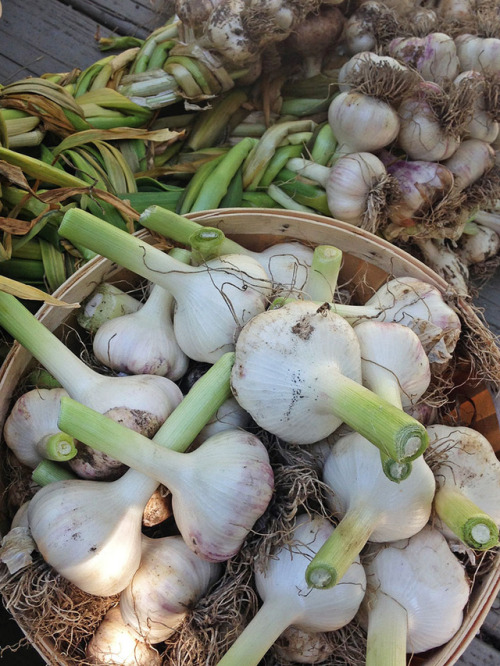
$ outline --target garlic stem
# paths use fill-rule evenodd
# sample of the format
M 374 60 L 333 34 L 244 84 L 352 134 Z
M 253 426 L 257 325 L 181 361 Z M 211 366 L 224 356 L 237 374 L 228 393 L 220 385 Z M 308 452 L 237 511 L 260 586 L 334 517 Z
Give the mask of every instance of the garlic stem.
M 293 623 L 296 615 L 296 608 L 292 605 L 286 606 L 280 597 L 267 599 L 249 624 L 245 628 L 245 630 L 216 666 L 256 666 L 284 630 Z
M 382 593 L 376 595 L 369 612 L 366 655 L 366 666 L 404 666 L 406 662 L 406 642 L 408 618 L 406 609 L 389 595 Z
M 330 172 L 330 168 L 298 156 L 297 158 L 292 158 L 287 162 L 286 167 L 300 175 L 315 181 L 325 187 L 327 183 Z
M 442 484 L 436 492 L 434 503 L 436 512 L 441 520 L 466 544 L 475 549 L 482 550 L 487 550 L 497 545 L 499 541 L 499 530 L 494 520 L 461 492 L 455 489 L 449 484 Z
M 345 574 L 368 541 L 376 526 L 377 520 L 377 513 L 368 502 L 361 501 L 358 505 L 350 508 L 324 544 L 320 548 L 307 568 L 305 575 L 307 584 L 311 587 L 321 589 L 333 587 Z
M 398 462 L 381 451 L 380 453 L 382 468 L 387 478 L 395 483 L 399 483 L 407 479 L 411 473 L 412 469 L 412 462 Z
M 304 297 L 309 300 L 329 302 L 334 299 L 337 282 L 342 260 L 342 251 L 333 246 L 325 245 L 321 245 L 314 248 L 313 257 L 306 284 L 304 288 Z
M 320 378 L 324 383 L 324 389 L 329 398 L 332 411 L 344 422 L 380 449 L 385 454 L 398 462 L 408 462 L 419 457 L 427 447 L 428 443 L 425 428 L 419 423 L 400 409 L 357 382 L 339 373 L 333 373 L 329 370 Z
M 33 471 L 32 476 L 33 481 L 42 487 L 51 483 L 64 480 L 74 479 L 78 478 L 71 471 L 52 461 L 46 459 L 41 461 Z
M 56 461 L 66 461 L 72 459 L 77 453 L 74 438 L 63 432 L 58 432 L 43 438 L 37 445 L 37 449 L 41 456 L 49 460 Z
M 69 394 L 82 395 L 96 380 L 100 375 L 87 366 L 58 339 L 13 296 L 4 292 L 0 292 L 0 325 L 7 331 L 24 347 L 30 351 L 59 382 Z
M 198 265 L 203 263 L 222 254 L 222 248 L 225 238 L 224 233 L 219 229 L 211 227 L 201 227 L 189 236 L 189 244 L 192 249 L 193 263 Z
M 481 210 L 474 215 L 474 221 L 478 223 L 491 229 L 500 235 L 500 214 Z
M 204 228 L 201 224 L 169 210 L 163 208 L 157 205 L 153 205 L 146 209 L 141 215 L 138 223 L 142 226 L 158 233 L 165 237 L 189 246 L 192 234 Z M 220 249 L 220 254 L 245 254 L 251 256 L 253 253 L 237 243 L 225 237 Z

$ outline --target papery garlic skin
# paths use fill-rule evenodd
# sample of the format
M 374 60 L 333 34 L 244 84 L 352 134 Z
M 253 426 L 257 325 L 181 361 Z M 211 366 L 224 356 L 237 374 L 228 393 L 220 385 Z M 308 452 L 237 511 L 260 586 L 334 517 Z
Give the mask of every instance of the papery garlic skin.
M 359 353 L 359 344 L 351 326 L 342 318 L 320 309 L 312 303 L 297 301 L 277 310 L 270 310 L 249 322 L 240 335 L 236 349 L 236 358 L 231 380 L 233 393 L 238 401 L 260 426 L 287 441 L 300 444 L 314 443 L 330 434 L 342 423 L 341 419 L 328 410 L 317 412 L 316 404 L 324 394 L 317 380 L 319 374 L 342 373 L 357 382 L 361 382 L 361 365 Z M 325 358 L 332 359 L 328 367 L 324 362 Z M 291 360 L 283 363 L 283 353 Z
M 450 192 L 454 183 L 453 173 L 441 163 L 419 160 L 397 160 L 387 165 L 387 171 L 398 183 L 401 195 L 395 203 L 390 205 L 387 210 L 388 217 L 393 223 L 404 226 L 410 226 L 415 224 L 415 218 L 420 218 L 426 214 L 435 202 L 439 200 Z
M 5 442 L 14 453 L 19 461 L 31 468 L 35 468 L 44 458 L 43 451 L 43 440 L 47 437 L 60 432 L 57 422 L 59 414 L 61 397 L 69 395 L 64 389 L 60 388 L 52 389 L 34 389 L 23 394 L 16 402 L 12 408 L 5 422 L 3 431 Z
M 406 277 L 392 279 L 384 285 L 364 304 L 369 307 L 375 305 L 381 309 L 377 321 L 392 321 L 408 326 L 417 334 L 428 356 L 431 363 L 443 363 L 450 359 L 459 338 L 461 329 L 460 319 L 455 311 L 445 303 L 441 294 L 436 288 L 415 278 Z
M 280 660 L 286 662 L 314 664 L 324 661 L 334 653 L 336 649 L 334 645 L 326 639 L 326 634 L 323 632 L 307 632 L 291 624 L 282 634 L 274 646 L 274 652 Z
M 237 428 L 246 429 L 251 423 L 251 417 L 239 404 L 235 398 L 228 398 L 223 404 L 214 416 L 200 432 L 193 445 L 198 446 L 210 437 L 222 431 Z
M 369 206 L 369 198 L 371 192 L 386 174 L 385 166 L 376 156 L 368 152 L 360 152 L 340 157 L 331 168 L 326 185 L 327 198 L 330 211 L 333 217 L 357 226 L 362 226 Z
M 144 507 L 157 486 L 156 482 L 130 469 L 125 476 L 113 482 L 80 480 L 55 482 L 44 487 L 31 499 L 28 514 L 29 527 L 38 549 L 44 560 L 63 576 L 85 592 L 101 596 L 111 596 L 120 592 L 127 586 L 139 565 L 141 554 L 141 526 Z
M 461 260 L 467 265 L 480 264 L 492 258 L 498 254 L 500 250 L 500 237 L 497 232 L 481 224 L 476 224 L 476 233 L 472 234 L 464 234 L 460 237 L 456 251 Z
M 173 297 L 160 286 L 155 284 L 144 306 L 135 313 L 115 318 L 103 324 L 98 330 L 93 341 L 94 354 L 102 363 L 118 372 L 129 374 L 150 374 L 164 376 L 176 382 L 186 372 L 189 360 L 177 343 L 170 311 L 173 305 Z
M 328 112 L 328 121 L 338 142 L 338 154 L 346 154 L 360 152 L 374 152 L 386 146 L 397 138 L 400 128 L 398 113 L 390 105 L 379 99 L 356 92 L 343 92 L 336 96 L 330 104 Z M 361 133 L 360 128 L 366 128 Z
M 368 587 L 367 594 L 363 604 L 370 618 L 370 607 L 375 606 L 378 596 L 385 596 L 395 601 L 405 614 L 407 631 L 406 642 L 406 652 L 411 653 L 419 653 L 442 645 L 451 639 L 461 626 L 463 615 L 463 609 L 469 597 L 469 586 L 463 567 L 450 550 L 445 540 L 438 531 L 427 525 L 417 534 L 408 539 L 395 542 L 382 547 L 375 557 L 368 560 L 365 564 Z M 387 641 L 391 640 L 390 625 L 387 629 Z M 367 631 L 370 637 L 370 624 Z
M 144 641 L 128 627 L 124 623 L 118 606 L 114 606 L 107 613 L 86 648 L 86 659 L 94 666 L 161 666 L 162 660 L 158 652 Z
M 448 159 L 455 152 L 460 143 L 460 136 L 455 132 L 448 132 L 442 125 L 429 103 L 429 97 L 439 92 L 439 86 L 432 82 L 422 82 L 414 94 L 403 100 L 398 109 L 400 120 L 400 128 L 397 140 L 399 145 L 412 160 L 437 161 Z
M 186 543 L 197 556 L 212 562 L 226 561 L 236 554 L 255 523 L 263 514 L 270 502 L 274 487 L 274 475 L 265 446 L 255 435 L 243 431 L 231 429 L 219 432 L 208 439 L 198 448 L 188 454 L 192 464 L 183 472 L 179 471 L 167 485 L 172 492 L 172 507 L 177 526 Z M 182 486 L 180 478 L 182 473 Z
M 500 70 L 500 39 L 493 37 L 485 38 L 470 34 L 460 34 L 455 39 L 456 48 L 462 71 L 471 70 L 475 70 L 480 72 L 494 74 Z
M 454 79 L 460 71 L 460 64 L 453 38 L 446 34 L 435 32 L 422 37 L 397 38 L 391 41 L 388 47 L 389 55 L 400 60 L 413 67 L 420 73 L 424 80 L 433 81 L 440 84 Z
M 186 616 L 220 575 L 220 565 L 208 562 L 199 558 L 189 549 L 180 536 L 175 536 L 153 539 L 143 536 L 142 554 L 141 563 L 130 583 L 120 595 L 120 610 L 124 623 L 132 627 L 146 642 L 154 644 L 166 640 L 184 620 Z

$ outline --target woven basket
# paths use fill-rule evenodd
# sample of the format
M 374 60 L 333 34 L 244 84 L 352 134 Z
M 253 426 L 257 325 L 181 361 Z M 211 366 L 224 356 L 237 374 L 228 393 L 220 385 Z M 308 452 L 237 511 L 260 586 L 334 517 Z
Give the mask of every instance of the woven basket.
M 410 255 L 380 238 L 348 224 L 314 214 L 272 209 L 225 209 L 191 214 L 187 216 L 205 225 L 220 227 L 229 237 L 254 250 L 260 250 L 276 242 L 295 239 L 314 245 L 325 244 L 335 245 L 343 251 L 344 259 L 340 282 L 348 281 L 354 288 L 354 300 L 362 304 L 389 276 L 398 277 L 409 276 L 424 280 L 438 288 L 444 295 L 447 291 L 447 283 L 430 269 Z M 419 655 L 412 659 L 412 664 L 424 664 L 428 666 L 441 666 L 454 664 L 477 633 L 500 589 L 500 556 L 496 556 L 487 574 L 479 578 L 476 582 L 460 629 L 450 642 L 429 654 Z M 103 279 L 122 285 L 137 285 L 139 281 L 137 277 L 108 260 L 96 257 L 74 274 L 55 292 L 55 296 L 70 303 L 83 301 Z M 490 392 L 484 384 L 476 382 L 472 385 L 461 386 L 457 409 L 463 422 L 486 436 L 496 451 L 500 451 L 500 427 Z M 34 363 L 30 354 L 16 343 L 0 370 L 0 427 L 7 416 L 17 384 Z M 74 311 L 43 304 L 36 315 L 48 329 L 60 334 L 61 327 L 74 321 Z M 48 664 L 67 666 L 74 663 L 55 651 L 49 641 L 38 641 L 28 634 L 29 639 Z M 484 326 L 467 304 L 459 301 L 458 308 L 471 324 L 479 328 Z M 0 532 L 9 523 L 4 507 L 0 506 Z M 141 231 L 138 235 L 149 242 L 154 242 L 149 232 Z M 14 613 L 15 620 L 26 633 L 22 617 Z

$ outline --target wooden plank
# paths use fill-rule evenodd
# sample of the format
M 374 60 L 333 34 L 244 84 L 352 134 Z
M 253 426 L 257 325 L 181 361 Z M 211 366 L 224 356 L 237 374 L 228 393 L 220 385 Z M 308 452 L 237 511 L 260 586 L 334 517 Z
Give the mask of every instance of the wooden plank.
M 29 75 L 37 76 L 51 72 L 65 72 L 77 67 L 83 69 L 102 57 L 94 38 L 99 27 L 94 20 L 55 0 L 46 0 L 42 3 L 30 3 L 28 12 L 24 3 L 14 2 L 4 3 L 3 14 L 0 24 L 0 41 L 3 55 L 0 59 L 0 83 L 4 84 L 16 81 Z
M 477 638 L 475 638 L 459 660 L 456 662 L 457 666 L 500 666 L 500 652 L 496 650 L 490 645 L 481 641 Z
M 68 4 L 81 13 L 86 15 L 113 32 L 141 37 L 146 37 L 157 27 L 165 22 L 173 13 L 173 2 L 168 0 L 109 0 L 105 2 L 93 0 L 69 0 Z

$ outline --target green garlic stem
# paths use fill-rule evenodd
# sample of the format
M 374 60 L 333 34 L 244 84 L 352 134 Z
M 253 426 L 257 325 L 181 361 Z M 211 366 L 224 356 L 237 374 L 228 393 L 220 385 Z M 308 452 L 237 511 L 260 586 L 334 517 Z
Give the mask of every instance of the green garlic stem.
M 41 439 L 37 446 L 37 449 L 41 456 L 49 460 L 61 462 L 70 460 L 76 456 L 77 452 L 74 438 L 68 434 L 63 432 L 60 432 L 49 435 Z
M 257 613 L 222 659 L 218 662 L 217 666 L 256 666 L 261 660 L 280 635 L 295 620 L 296 610 L 288 606 L 279 598 L 266 600 Z
M 330 536 L 316 554 L 308 566 L 305 575 L 307 584 L 311 587 L 322 589 L 333 587 L 340 581 L 366 544 L 377 525 L 377 515 L 370 505 L 360 503 L 359 505 L 349 508 L 344 516 Z
M 65 389 L 70 395 L 79 396 L 99 376 L 74 354 L 23 305 L 13 296 L 4 292 L 0 292 L 0 326 L 28 350 Z
M 391 481 L 398 483 L 408 478 L 412 470 L 412 462 L 399 462 L 391 458 L 381 451 L 380 454 L 382 468 L 386 477 Z
M 436 492 L 434 504 L 437 515 L 453 532 L 459 539 L 472 548 L 480 550 L 487 550 L 499 544 L 499 530 L 494 520 L 458 489 L 450 484 L 445 482 Z
M 189 245 L 191 236 L 198 231 L 204 228 L 202 225 L 181 215 L 157 206 L 151 206 L 145 210 L 139 219 L 139 224 L 144 227 L 182 244 Z M 225 238 L 221 247 L 221 254 L 242 254 L 251 255 L 252 253 L 230 239 Z
M 312 262 L 304 292 L 307 296 L 308 300 L 329 302 L 333 300 L 342 261 L 342 251 L 334 246 L 324 245 L 320 245 L 314 249 Z
M 367 638 L 366 666 L 405 666 L 407 662 L 406 657 L 406 645 L 408 626 L 407 610 L 396 601 L 382 592 L 378 592 L 369 608 Z
M 57 463 L 49 460 L 42 460 L 32 472 L 32 478 L 34 482 L 41 486 L 44 486 L 54 482 L 66 480 L 76 480 L 77 478 L 75 474 Z
M 424 426 L 415 419 L 362 385 L 340 373 L 335 373 L 328 369 L 321 378 L 325 392 L 329 395 L 332 412 L 348 425 L 379 448 L 385 455 L 399 462 L 407 462 L 415 459 L 421 455 L 428 446 L 428 435 Z
M 190 236 L 189 243 L 191 245 L 193 257 L 193 262 L 198 265 L 217 257 L 221 256 L 221 250 L 225 237 L 224 233 L 219 229 L 211 227 L 201 227 Z

